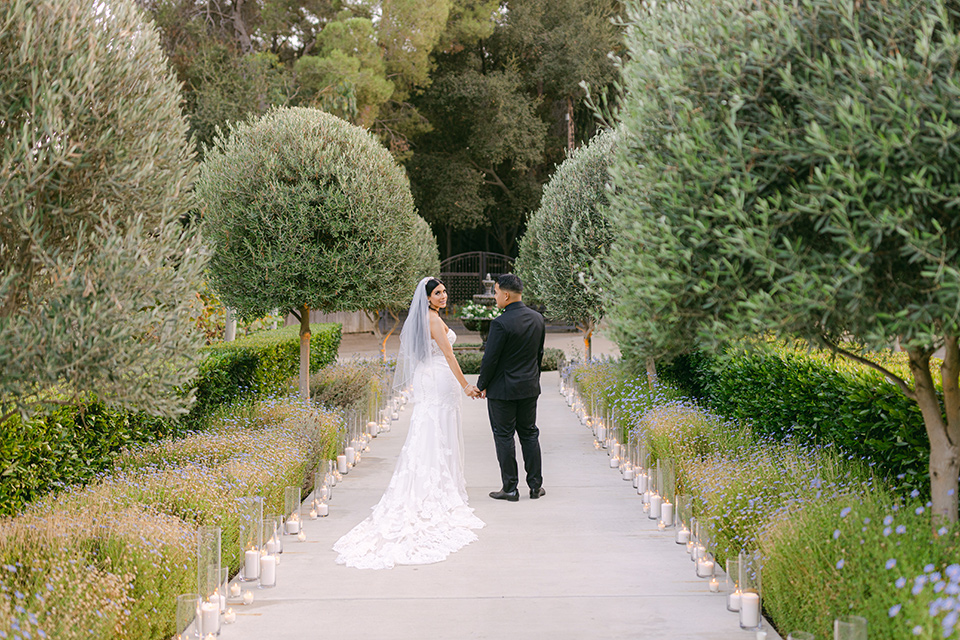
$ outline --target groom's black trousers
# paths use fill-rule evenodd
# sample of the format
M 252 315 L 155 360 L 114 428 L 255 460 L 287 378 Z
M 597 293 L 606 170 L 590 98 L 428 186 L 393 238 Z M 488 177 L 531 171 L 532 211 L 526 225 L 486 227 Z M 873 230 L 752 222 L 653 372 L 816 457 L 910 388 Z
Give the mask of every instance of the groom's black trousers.
M 500 465 L 503 491 L 512 492 L 517 490 L 519 481 L 514 432 L 519 437 L 528 487 L 532 489 L 538 489 L 542 486 L 541 454 L 538 436 L 540 431 L 536 425 L 537 396 L 516 400 L 505 400 L 487 399 L 488 413 L 493 432 L 498 460 Z

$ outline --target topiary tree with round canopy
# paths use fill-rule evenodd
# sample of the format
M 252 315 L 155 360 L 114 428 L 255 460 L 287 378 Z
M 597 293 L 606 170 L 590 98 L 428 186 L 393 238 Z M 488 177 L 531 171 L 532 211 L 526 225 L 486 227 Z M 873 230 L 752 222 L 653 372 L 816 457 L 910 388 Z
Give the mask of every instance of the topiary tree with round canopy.
M 528 222 L 526 233 L 521 240 L 517 270 L 535 298 L 544 304 L 550 317 L 574 323 L 582 331 L 587 358 L 591 357 L 592 333 L 604 314 L 601 288 L 592 276 L 594 260 L 607 254 L 612 238 L 612 231 L 604 213 L 607 202 L 608 167 L 612 158 L 616 137 L 613 131 L 605 131 L 597 135 L 586 145 L 576 150 L 560 165 L 544 188 L 540 206 Z
M 108 404 L 169 416 L 184 412 L 192 400 L 175 392 L 195 374 L 201 340 L 194 323 L 196 297 L 206 260 L 196 230 L 186 232 L 180 221 L 194 205 L 190 186 L 197 173 L 180 104 L 179 84 L 167 65 L 156 30 L 131 0 L 79 3 L 68 0 L 11 0 L 0 3 L 0 273 L 0 422 L 17 412 L 25 415 L 44 403 L 67 404 L 90 392 Z
M 309 312 L 313 309 L 329 312 L 374 309 L 396 305 L 410 295 L 419 273 L 437 267 L 425 256 L 438 254 L 434 238 L 425 238 L 415 210 L 407 176 L 384 147 L 368 132 L 328 113 L 308 108 L 278 108 L 255 120 L 241 123 L 219 134 L 212 147 L 206 150 L 197 189 L 202 206 L 205 234 L 210 246 L 210 283 L 224 302 L 244 318 L 261 317 L 273 309 L 289 310 L 301 320 L 300 396 L 309 398 Z

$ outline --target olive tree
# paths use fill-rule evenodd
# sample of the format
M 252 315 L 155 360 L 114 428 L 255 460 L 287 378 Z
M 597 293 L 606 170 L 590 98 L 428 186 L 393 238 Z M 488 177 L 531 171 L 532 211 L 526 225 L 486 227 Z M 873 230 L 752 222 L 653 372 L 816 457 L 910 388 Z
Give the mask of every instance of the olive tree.
M 289 310 L 301 320 L 300 394 L 306 400 L 309 396 L 309 312 L 313 309 L 329 312 L 374 309 L 390 306 L 409 296 L 423 267 L 436 268 L 425 256 L 437 257 L 436 240 L 425 237 L 414 207 L 407 177 L 388 152 L 370 133 L 330 114 L 312 108 L 278 108 L 257 119 L 235 125 L 228 131 L 220 133 L 211 148 L 206 149 L 197 189 L 202 206 L 204 230 L 210 246 L 210 283 L 224 302 L 246 320 L 262 316 L 274 309 Z
M 931 446 L 930 469 L 934 522 L 956 521 L 960 441 L 960 255 L 960 73 L 960 17 L 955 4 L 934 0 L 861 3 L 854 0 L 805 0 L 759 3 L 712 0 L 701 3 L 632 4 L 627 44 L 631 54 L 624 68 L 626 98 L 621 116 L 625 134 L 612 174 L 620 192 L 612 200 L 619 236 L 608 258 L 624 275 L 614 297 L 616 322 L 630 349 L 643 354 L 665 355 L 697 343 L 703 345 L 758 332 L 802 336 L 883 373 L 920 407 Z M 871 350 L 889 348 L 896 340 L 907 351 L 911 375 L 905 380 L 870 358 Z M 945 354 L 939 368 L 942 385 L 935 385 L 931 357 L 941 347 Z
M 69 403 L 90 392 L 109 404 L 170 416 L 187 410 L 191 399 L 173 392 L 193 376 L 201 340 L 192 321 L 205 259 L 196 230 L 186 231 L 179 220 L 192 208 L 191 187 L 196 171 L 180 106 L 179 86 L 162 53 L 156 31 L 130 0 L 78 4 L 69 0 L 9 0 L 0 6 L 0 277 L 0 422 L 17 411 L 24 414 L 45 403 Z
M 591 358 L 591 344 L 593 331 L 603 315 L 602 291 L 592 275 L 593 263 L 607 254 L 612 237 L 612 230 L 604 212 L 607 200 L 608 168 L 617 136 L 608 130 L 597 135 L 586 145 L 574 151 L 561 163 L 545 186 L 539 208 L 529 219 L 526 232 L 521 241 L 517 270 L 536 299 L 545 305 L 549 316 L 573 323 L 582 331 L 587 359 Z

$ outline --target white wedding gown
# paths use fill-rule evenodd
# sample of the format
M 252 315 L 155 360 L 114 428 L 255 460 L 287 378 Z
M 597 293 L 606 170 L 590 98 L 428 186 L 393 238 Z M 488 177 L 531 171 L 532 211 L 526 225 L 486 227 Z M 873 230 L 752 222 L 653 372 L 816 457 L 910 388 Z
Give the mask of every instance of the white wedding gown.
M 450 554 L 478 539 L 473 530 L 485 526 L 469 507 L 463 471 L 463 454 L 461 424 L 461 406 L 462 390 L 437 344 L 431 340 L 431 358 L 417 367 L 413 377 L 414 404 L 408 434 L 393 475 L 384 494 L 370 516 L 338 540 L 332 548 L 339 553 L 336 563 L 358 568 L 383 569 L 399 564 L 413 565 L 440 562 Z M 448 329 L 447 339 L 453 344 L 457 334 Z

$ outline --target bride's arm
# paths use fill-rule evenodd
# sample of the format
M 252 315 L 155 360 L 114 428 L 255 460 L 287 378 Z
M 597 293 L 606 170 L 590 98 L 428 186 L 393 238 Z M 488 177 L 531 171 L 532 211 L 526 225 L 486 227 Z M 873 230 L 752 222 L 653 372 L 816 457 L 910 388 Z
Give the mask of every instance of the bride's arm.
M 453 352 L 452 346 L 447 336 L 447 330 L 443 322 L 439 317 L 434 317 L 431 313 L 430 324 L 430 330 L 432 339 L 436 341 L 449 366 L 463 389 L 467 387 L 468 383 Z

